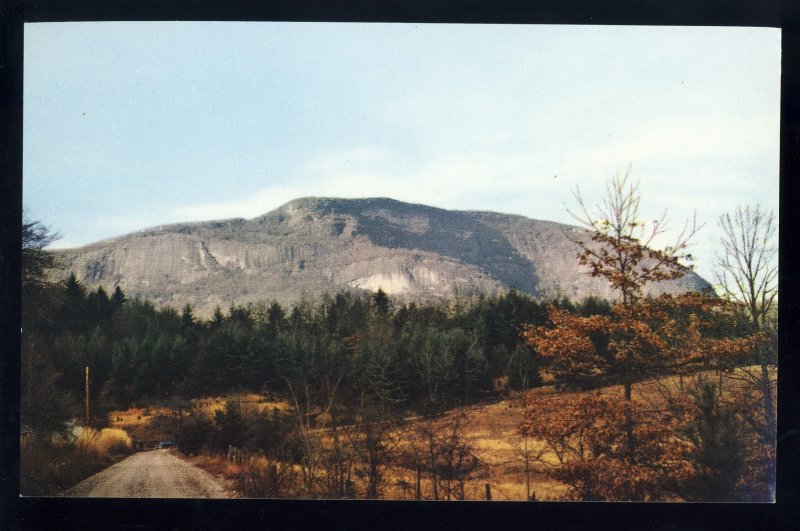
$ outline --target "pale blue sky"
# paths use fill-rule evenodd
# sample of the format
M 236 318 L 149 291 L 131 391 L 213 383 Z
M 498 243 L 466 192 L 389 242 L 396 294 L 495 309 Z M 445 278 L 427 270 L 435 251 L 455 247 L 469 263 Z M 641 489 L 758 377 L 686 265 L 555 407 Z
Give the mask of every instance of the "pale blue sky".
M 570 190 L 579 184 L 588 200 L 599 199 L 606 177 L 630 163 L 641 184 L 643 212 L 654 217 L 667 207 L 676 227 L 694 211 L 706 226 L 696 239 L 697 271 L 710 280 L 717 215 L 740 204 L 757 203 L 777 213 L 779 174 L 780 30 L 767 28 L 707 28 L 401 24 L 101 22 L 29 24 L 25 25 L 23 203 L 28 213 L 64 235 L 57 247 L 75 246 L 160 224 L 233 217 L 255 217 L 300 196 L 388 197 L 446 208 L 501 211 L 569 223 Z

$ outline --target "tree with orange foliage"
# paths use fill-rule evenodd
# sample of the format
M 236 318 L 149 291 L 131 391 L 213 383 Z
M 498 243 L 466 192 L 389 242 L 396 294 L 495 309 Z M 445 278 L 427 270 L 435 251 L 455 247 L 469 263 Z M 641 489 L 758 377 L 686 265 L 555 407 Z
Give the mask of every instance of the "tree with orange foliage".
M 606 279 L 619 296 L 611 315 L 582 317 L 552 307 L 549 311 L 550 326 L 525 326 L 521 336 L 548 364 L 560 388 L 574 387 L 583 388 L 622 384 L 624 400 L 591 395 L 574 400 L 553 399 L 551 403 L 537 399 L 529 403 L 521 432 L 544 441 L 558 462 L 549 474 L 572 487 L 572 496 L 579 499 L 625 499 L 638 500 L 664 498 L 666 491 L 679 492 L 681 484 L 698 471 L 691 459 L 692 441 L 677 435 L 688 431 L 693 415 L 648 409 L 632 397 L 633 384 L 644 379 L 716 366 L 723 360 L 743 359 L 754 350 L 754 337 L 732 337 L 722 323 L 735 317 L 735 307 L 723 299 L 700 293 L 644 298 L 646 284 L 678 278 L 691 269 L 688 244 L 698 229 L 694 221 L 687 223 L 672 245 L 661 250 L 652 249 L 655 240 L 667 230 L 666 214 L 649 225 L 640 218 L 638 184 L 630 182 L 628 173 L 610 179 L 605 200 L 593 210 L 589 210 L 578 191 L 574 192 L 582 213 L 573 216 L 583 225 L 585 236 L 576 240 L 581 249 L 578 259 L 592 276 Z
M 556 374 L 558 387 L 584 389 L 607 385 L 624 384 L 626 401 L 630 399 L 631 387 L 636 381 L 669 373 L 685 373 L 700 367 L 710 367 L 720 359 L 727 359 L 729 364 L 753 351 L 753 337 L 736 338 L 721 337 L 717 330 L 722 322 L 730 322 L 736 309 L 724 300 L 693 292 L 676 296 L 664 295 L 657 298 L 640 300 L 628 306 L 618 305 L 614 307 L 611 315 L 582 317 L 554 307 L 549 308 L 549 326 L 523 326 L 522 337 L 547 362 L 552 373 Z
M 639 212 L 640 198 L 638 183 L 630 181 L 630 168 L 623 175 L 617 174 L 608 181 L 605 200 L 593 208 L 588 207 L 578 188 L 573 193 L 579 207 L 578 212 L 568 211 L 584 230 L 583 235 L 574 241 L 582 248 L 578 258 L 580 264 L 587 266 L 591 276 L 604 278 L 619 293 L 621 305 L 628 307 L 641 298 L 647 283 L 679 278 L 691 269 L 692 256 L 687 251 L 692 238 L 700 228 L 694 218 L 686 224 L 672 244 L 660 250 L 654 247 L 655 241 L 669 230 L 666 211 L 651 223 L 644 222 Z
M 621 403 L 616 397 L 602 395 L 598 394 L 584 394 L 565 399 L 565 395 L 554 395 L 529 402 L 520 432 L 543 444 L 536 458 L 549 476 L 569 486 L 567 498 L 582 501 L 617 500 L 644 501 L 670 499 L 692 475 L 694 471 L 688 459 L 692 446 L 674 435 L 683 419 L 670 415 L 664 411 L 653 412 L 642 402 Z M 625 425 L 632 416 L 637 443 L 633 459 L 628 454 Z
M 624 407 L 633 408 L 632 389 L 635 382 L 668 374 L 685 374 L 701 369 L 714 367 L 722 363 L 726 366 L 736 365 L 736 359 L 744 359 L 755 349 L 754 336 L 734 338 L 719 334 L 720 322 L 728 322 L 735 317 L 735 308 L 725 300 L 698 293 L 688 293 L 677 296 L 663 295 L 654 299 L 641 299 L 632 304 L 615 306 L 612 315 L 583 317 L 555 308 L 549 310 L 550 326 L 524 326 L 522 338 L 541 356 L 557 379 L 557 387 L 561 389 L 582 389 L 621 384 L 624 390 Z M 629 461 L 637 459 L 636 415 L 632 410 L 624 424 Z
M 637 183 L 630 181 L 630 169 L 624 175 L 617 174 L 608 181 L 605 200 L 593 209 L 587 206 L 578 189 L 573 193 L 579 205 L 579 213 L 570 213 L 582 226 L 585 236 L 576 240 L 581 250 L 578 256 L 579 263 L 588 267 L 590 276 L 604 278 L 619 293 L 619 300 L 611 318 L 594 317 L 576 318 L 556 309 L 549 312 L 553 328 L 525 328 L 523 338 L 543 356 L 554 360 L 555 371 L 562 379 L 577 375 L 581 377 L 611 376 L 624 385 L 626 403 L 630 404 L 633 382 L 649 375 L 651 366 L 664 366 L 664 357 L 671 354 L 666 342 L 648 323 L 648 306 L 641 301 L 647 283 L 679 278 L 692 267 L 685 263 L 692 259 L 687 250 L 692 237 L 698 229 L 696 222 L 687 223 L 672 245 L 661 250 L 653 249 L 654 241 L 669 229 L 665 213 L 649 225 L 643 222 L 639 212 L 640 198 Z M 635 459 L 636 447 L 632 412 L 627 412 L 625 426 L 629 459 Z

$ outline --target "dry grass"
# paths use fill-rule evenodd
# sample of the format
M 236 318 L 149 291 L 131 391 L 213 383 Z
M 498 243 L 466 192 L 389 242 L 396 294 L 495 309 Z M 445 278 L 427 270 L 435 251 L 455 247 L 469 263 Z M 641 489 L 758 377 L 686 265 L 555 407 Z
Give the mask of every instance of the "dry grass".
M 524 459 L 524 442 L 517 430 L 524 417 L 522 395 L 514 394 L 507 399 L 494 404 L 470 406 L 464 409 L 465 418 L 463 438 L 473 449 L 483 466 L 467 483 L 465 491 L 467 499 L 480 500 L 485 498 L 485 483 L 490 484 L 492 501 L 523 500 L 527 499 Z M 566 486 L 547 477 L 543 472 L 542 465 L 535 466 L 531 462 L 530 483 L 531 494 L 539 500 L 558 499 L 567 491 Z M 413 490 L 408 487 L 414 484 L 414 475 L 412 470 L 397 467 L 388 472 L 383 497 L 401 499 L 413 498 Z M 423 497 L 430 496 L 432 488 L 429 480 L 422 478 L 421 487 Z M 407 425 L 404 431 L 413 435 L 414 429 L 423 420 L 414 420 Z M 445 422 L 462 411 L 458 410 L 443 415 L 437 422 Z M 529 455 L 535 454 L 537 442 L 528 440 Z M 410 445 L 410 440 L 400 442 L 400 447 Z M 551 388 L 543 392 L 551 394 L 556 392 Z
M 273 401 L 262 395 L 255 393 L 244 393 L 223 397 L 206 397 L 192 400 L 193 407 L 198 410 L 209 416 L 213 416 L 216 411 L 222 411 L 228 402 L 236 401 L 242 409 L 251 411 L 255 410 L 261 413 L 268 411 L 274 411 L 287 412 L 290 408 L 288 402 L 282 401 Z
M 517 393 L 497 403 L 476 405 L 447 413 L 434 420 L 408 419 L 403 427 L 392 435 L 397 438 L 395 451 L 401 451 L 410 445 L 416 429 L 425 422 L 445 423 L 457 414 L 465 413 L 463 438 L 470 444 L 483 466 L 468 480 L 465 490 L 466 498 L 478 500 L 485 498 L 485 484 L 489 482 L 493 500 L 525 500 L 527 495 L 524 452 L 525 442 L 517 430 L 524 417 L 525 399 L 534 404 L 537 399 L 553 399 L 568 402 L 588 393 L 623 399 L 625 390 L 619 385 L 588 391 L 557 391 L 551 384 L 530 390 L 527 394 Z M 245 464 L 236 464 L 222 457 L 199 456 L 190 459 L 193 463 L 226 480 L 232 489 L 244 496 L 272 496 L 254 491 L 253 482 L 263 478 L 270 463 L 263 457 L 258 457 Z M 543 448 L 542 443 L 534 440 L 527 440 L 527 449 L 530 459 L 530 490 L 535 499 L 541 501 L 563 499 L 569 488 L 546 475 L 547 466 L 555 465 L 553 456 L 542 455 L 543 461 L 537 462 L 533 459 Z M 717 372 L 709 371 L 689 376 L 670 376 L 637 383 L 633 387 L 633 398 L 644 401 L 656 407 L 664 407 L 667 394 L 680 394 L 682 385 L 687 389 L 698 376 L 716 381 Z M 209 415 L 224 408 L 227 401 L 237 400 L 243 409 L 263 411 L 275 409 L 286 413 L 292 409 L 286 402 L 270 401 L 257 393 L 228 397 L 208 397 L 192 401 L 193 405 Z M 381 497 L 385 499 L 414 499 L 415 471 L 395 463 L 384 469 Z M 114 424 L 135 427 L 146 426 L 151 416 L 143 415 L 144 411 L 133 409 L 125 412 L 113 412 L 123 420 Z M 730 392 L 743 385 L 734 378 L 745 368 L 734 372 L 725 379 L 724 392 Z M 326 448 L 331 446 L 326 428 L 314 429 L 320 445 Z M 422 477 L 421 488 L 423 498 L 430 498 L 432 489 L 430 479 Z M 357 493 L 363 494 L 366 489 L 366 478 L 353 476 Z M 282 496 L 300 495 L 298 486 L 294 484 Z M 299 467 L 285 465 L 291 473 L 300 474 Z
M 517 430 L 524 417 L 524 395 L 512 394 L 508 399 L 494 404 L 472 406 L 464 409 L 466 417 L 464 438 L 469 441 L 485 468 L 482 474 L 471 481 L 474 499 L 482 499 L 485 495 L 483 488 L 484 483 L 490 483 L 493 500 L 526 500 L 524 457 L 524 441 Z M 633 397 L 649 404 L 654 408 L 663 408 L 666 404 L 666 396 L 683 393 L 681 388 L 688 389 L 698 377 L 715 380 L 719 377 L 715 371 L 708 371 L 686 376 L 670 376 L 649 380 L 634 384 L 632 391 Z M 553 456 L 545 454 L 542 458 L 543 462 L 531 463 L 531 491 L 537 500 L 554 500 L 563 498 L 568 489 L 566 485 L 547 477 L 545 473 L 546 467 L 557 464 Z M 556 398 L 565 402 L 576 399 L 588 393 L 598 393 L 603 396 L 624 399 L 624 388 L 620 384 L 590 391 L 558 391 L 551 385 L 535 388 L 527 393 L 528 400 Z M 414 496 L 407 487 L 414 482 L 413 472 L 399 467 L 387 472 L 387 485 L 383 492 L 385 498 L 408 498 Z M 743 385 L 738 379 L 745 370 L 756 371 L 755 367 L 734 370 L 725 377 L 723 389 L 723 396 L 736 390 Z M 534 456 L 544 447 L 542 442 L 528 439 L 528 454 Z M 405 427 L 409 433 L 413 433 L 414 425 L 422 421 L 413 420 Z M 440 417 L 441 422 L 461 412 L 456 410 Z M 423 481 L 422 486 L 423 496 L 429 487 L 427 482 Z M 400 446 L 408 444 L 406 440 Z
M 155 428 L 152 423 L 153 419 L 161 415 L 168 415 L 171 411 L 165 407 L 153 407 L 143 408 L 135 407 L 124 410 L 111 411 L 108 415 L 109 426 L 127 431 L 135 440 L 144 441 L 156 441 L 168 439 L 170 435 Z M 261 395 L 254 393 L 232 395 L 227 397 L 219 396 L 211 396 L 191 400 L 192 408 L 212 418 L 216 411 L 223 411 L 228 401 L 237 401 L 242 408 L 246 410 L 262 412 L 277 410 L 283 412 L 287 411 L 291 408 L 286 401 L 272 401 Z
M 243 465 L 236 464 L 230 461 L 223 456 L 198 455 L 187 459 L 194 464 L 215 475 L 229 481 L 238 480 L 244 469 Z
M 111 456 L 127 453 L 132 447 L 132 440 L 129 434 L 124 430 L 116 428 L 104 428 L 99 431 L 89 428 L 83 428 L 79 434 L 78 438 L 75 443 L 76 447 L 85 452 L 91 452 L 101 456 Z
M 212 474 L 225 483 L 229 491 L 236 493 L 237 497 L 273 498 L 282 497 L 293 497 L 301 495 L 299 489 L 301 470 L 299 465 L 289 465 L 269 460 L 263 456 L 253 456 L 240 463 L 235 463 L 223 456 L 200 455 L 192 457 L 181 456 L 186 460 Z
M 111 411 L 108 415 L 109 425 L 115 428 L 121 429 L 125 431 L 135 439 L 140 441 L 161 440 L 167 437 L 167 435 L 154 429 L 151 425 L 152 419 L 159 415 L 168 413 L 167 408 L 130 408 L 126 410 L 121 410 Z

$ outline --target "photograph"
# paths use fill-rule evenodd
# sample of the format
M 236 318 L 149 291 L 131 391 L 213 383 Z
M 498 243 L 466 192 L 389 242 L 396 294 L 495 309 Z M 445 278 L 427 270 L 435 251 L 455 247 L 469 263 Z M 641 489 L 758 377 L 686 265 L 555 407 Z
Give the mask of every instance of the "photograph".
M 25 22 L 23 64 L 19 495 L 24 497 L 536 502 L 775 502 L 778 404 L 778 247 L 781 146 L 782 31 L 779 27 L 335 22 L 131 21 Z

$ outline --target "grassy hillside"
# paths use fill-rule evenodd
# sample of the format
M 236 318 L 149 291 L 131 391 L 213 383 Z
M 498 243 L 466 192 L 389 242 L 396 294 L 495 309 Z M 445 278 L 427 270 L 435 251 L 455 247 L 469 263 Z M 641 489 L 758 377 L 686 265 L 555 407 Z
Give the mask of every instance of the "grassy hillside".
M 620 385 L 585 391 L 560 391 L 548 385 L 525 392 L 516 392 L 500 400 L 453 409 L 434 417 L 413 416 L 391 424 L 382 437 L 384 455 L 380 466 L 381 484 L 379 497 L 383 499 L 486 499 L 486 485 L 493 500 L 525 500 L 528 496 L 538 501 L 570 499 L 570 487 L 549 474 L 559 463 L 551 448 L 541 439 L 523 437 L 520 430 L 527 409 L 552 403 L 567 405 L 588 397 L 599 397 L 623 402 L 624 390 Z M 312 493 L 304 490 L 304 463 L 277 459 L 257 449 L 243 449 L 234 454 L 205 450 L 190 460 L 223 478 L 244 497 L 335 497 L 325 490 L 334 481 L 333 474 L 345 470 L 353 497 L 363 497 L 368 488 L 368 465 L 364 465 L 362 446 L 369 432 L 352 424 L 333 425 L 329 417 L 319 415 L 309 432 L 320 455 Z M 702 381 L 722 382 L 721 401 L 732 400 L 748 388 L 742 377 L 757 368 L 751 367 L 720 374 L 715 371 L 705 371 L 689 375 L 674 375 L 640 382 L 633 387 L 633 400 L 645 404 L 654 411 L 666 410 L 670 398 L 682 395 Z M 227 405 L 234 402 L 247 411 L 267 415 L 278 411 L 289 419 L 284 437 L 292 437 L 298 421 L 297 411 L 285 401 L 275 401 L 254 393 L 224 397 L 208 397 L 192 401 L 195 413 L 210 417 L 224 412 Z M 134 438 L 159 437 L 171 438 L 175 435 L 159 430 L 157 418 L 168 414 L 168 408 L 132 409 L 111 413 L 112 426 L 125 428 Z M 439 454 L 448 449 L 452 458 L 449 462 L 439 461 L 439 467 L 447 466 L 434 479 L 426 462 L 434 446 Z M 337 461 L 340 467 L 332 466 L 331 454 L 348 456 Z M 681 501 L 679 495 L 661 501 Z

